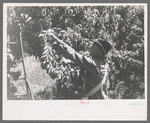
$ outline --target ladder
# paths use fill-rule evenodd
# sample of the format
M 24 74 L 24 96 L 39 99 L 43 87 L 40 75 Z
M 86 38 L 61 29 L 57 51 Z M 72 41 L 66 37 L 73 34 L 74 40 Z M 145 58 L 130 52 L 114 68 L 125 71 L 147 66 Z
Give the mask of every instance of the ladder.
M 23 52 L 24 53 L 22 39 L 22 29 L 20 29 L 19 36 L 20 42 L 10 42 L 8 43 L 14 44 L 19 43 L 21 47 L 21 51 L 22 61 L 21 61 L 23 65 L 24 78 L 23 78 L 25 81 L 26 87 L 27 95 L 21 95 L 24 96 L 28 96 L 29 99 L 34 100 L 34 98 L 31 92 L 30 85 L 29 87 L 29 82 L 27 80 L 25 67 L 24 58 Z M 18 95 L 13 95 L 16 96 Z M 20 94 L 19 96 L 21 96 Z M 21 28 L 21 27 L 20 26 L 20 28 Z

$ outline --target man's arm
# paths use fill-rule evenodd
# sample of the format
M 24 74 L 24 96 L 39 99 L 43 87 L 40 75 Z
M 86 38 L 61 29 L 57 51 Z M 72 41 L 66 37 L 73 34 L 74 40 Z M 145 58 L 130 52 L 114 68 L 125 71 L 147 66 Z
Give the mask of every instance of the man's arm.
M 82 55 L 77 52 L 72 48 L 68 45 L 56 37 L 55 35 L 51 34 L 52 35 L 54 39 L 56 39 L 57 42 L 61 48 L 61 50 L 64 56 L 65 57 L 69 59 L 75 63 L 77 65 L 85 69 L 95 75 L 100 73 L 97 71 L 97 66 L 94 60 L 88 57 Z

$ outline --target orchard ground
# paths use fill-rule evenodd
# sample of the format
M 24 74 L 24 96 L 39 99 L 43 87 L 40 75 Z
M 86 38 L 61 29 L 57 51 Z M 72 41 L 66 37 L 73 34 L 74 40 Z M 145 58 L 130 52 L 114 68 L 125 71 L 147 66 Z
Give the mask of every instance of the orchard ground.
M 40 92 L 43 92 L 46 88 L 50 90 L 48 91 L 52 91 L 53 85 L 54 87 L 55 80 L 52 80 L 46 72 L 47 71 L 44 71 L 41 67 L 41 65 L 39 59 L 32 56 L 26 56 L 24 62 L 25 62 L 25 66 L 26 72 L 27 80 L 29 83 L 30 88 L 33 95 L 37 97 L 36 95 Z M 18 80 L 12 80 L 11 78 L 10 82 L 14 84 L 15 87 L 17 87 L 17 92 L 13 95 L 25 95 L 26 93 L 26 89 L 25 80 L 21 78 L 24 78 L 23 66 L 22 62 L 17 62 L 17 64 L 13 67 L 12 67 L 10 71 L 13 72 L 15 72 L 20 71 L 21 73 L 21 75 L 20 75 Z M 40 98 L 35 98 L 38 99 L 42 99 Z

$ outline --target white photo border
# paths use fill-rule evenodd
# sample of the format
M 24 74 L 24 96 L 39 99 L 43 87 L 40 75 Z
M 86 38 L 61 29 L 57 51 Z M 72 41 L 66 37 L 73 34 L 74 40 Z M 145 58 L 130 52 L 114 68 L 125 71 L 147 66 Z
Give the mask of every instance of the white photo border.
M 147 119 L 147 64 L 147 45 L 148 47 L 147 40 L 147 21 L 148 23 L 147 14 L 147 4 L 145 3 L 99 3 L 101 4 L 95 3 L 66 3 L 68 4 L 60 3 L 4 3 L 3 6 L 3 99 L 3 120 L 75 120 L 94 121 L 101 120 L 110 121 L 115 120 L 124 121 L 128 120 L 133 121 L 146 121 Z M 144 30 L 145 38 L 145 48 L 144 52 L 145 62 L 145 99 L 136 100 L 132 99 L 128 100 L 88 100 L 89 104 L 85 105 L 81 104 L 80 103 L 81 100 L 53 100 L 49 101 L 45 100 L 44 101 L 38 100 L 32 101 L 22 100 L 18 101 L 14 100 L 7 100 L 7 75 L 7 59 L 6 55 L 7 41 L 7 6 L 83 6 L 81 5 L 88 6 L 101 6 L 105 5 L 109 6 L 118 5 L 124 6 L 129 5 L 143 5 L 145 9 L 144 16 L 144 24 L 145 32 Z M 131 105 L 132 103 L 136 103 L 136 105 Z

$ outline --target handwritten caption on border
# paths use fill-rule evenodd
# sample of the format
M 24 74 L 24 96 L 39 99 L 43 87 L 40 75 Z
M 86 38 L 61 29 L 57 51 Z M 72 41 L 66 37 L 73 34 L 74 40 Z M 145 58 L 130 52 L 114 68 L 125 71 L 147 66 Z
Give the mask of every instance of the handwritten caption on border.
M 83 104 L 89 104 L 89 102 L 87 101 L 81 101 L 78 103 Z
M 142 102 L 130 102 L 129 105 L 138 105 L 143 106 L 145 104 Z

